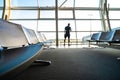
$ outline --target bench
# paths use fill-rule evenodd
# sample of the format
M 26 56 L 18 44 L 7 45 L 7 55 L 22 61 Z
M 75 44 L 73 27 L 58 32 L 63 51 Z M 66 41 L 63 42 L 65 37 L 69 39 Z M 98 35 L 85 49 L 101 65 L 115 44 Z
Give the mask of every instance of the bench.
M 97 42 L 97 44 L 98 44 L 100 36 L 101 36 L 101 33 L 95 33 L 93 34 L 92 34 L 91 38 L 88 40 L 87 40 L 89 43 L 89 48 L 90 46 L 90 42 Z
M 114 36 L 113 37 L 111 41 L 109 41 L 110 45 L 112 43 L 120 43 L 120 30 L 115 30 Z
M 98 33 L 94 33 L 91 38 L 92 39 L 86 41 L 89 41 L 89 46 L 90 44 L 90 42 L 98 42 L 96 43 L 101 42 L 105 42 L 109 43 L 110 46 L 112 42 L 113 43 L 120 43 L 120 30 L 111 30 L 113 31 L 102 32 Z
M 40 62 L 44 63 L 42 62 L 44 61 L 38 60 L 37 59 L 41 53 L 41 52 L 43 49 L 43 43 L 38 40 L 36 35 L 34 31 L 35 30 L 28 29 L 18 24 L 12 23 L 4 20 L 0 20 L 0 80 L 9 80 L 14 77 L 13 76 L 17 74 L 25 69 L 34 62 L 40 63 Z M 45 61 L 46 64 L 50 64 L 52 62 L 48 61 Z
M 42 41 L 44 45 L 44 47 L 48 47 L 49 48 L 52 44 L 54 41 L 52 40 L 47 40 L 44 34 L 42 34 L 39 32 L 37 32 L 37 34 L 39 37 L 40 41 Z
M 113 31 L 103 32 L 101 34 L 101 38 L 100 36 L 99 42 L 106 42 L 110 45 L 108 46 L 111 46 L 111 43 L 120 43 L 120 30 L 111 30 Z
M 13 77 L 24 70 L 32 64 L 38 57 L 41 53 L 40 53 L 42 49 L 43 48 L 41 44 L 36 44 L 38 45 L 34 44 L 36 45 L 32 45 L 24 47 L 9 49 L 5 51 L 4 50 L 1 54 L 0 61 L 0 80 L 10 80 L 10 79 L 12 80 Z
M 100 37 L 99 42 L 109 42 L 107 43 L 111 42 L 115 33 L 115 31 L 109 31 L 105 32 L 101 32 L 101 36 Z

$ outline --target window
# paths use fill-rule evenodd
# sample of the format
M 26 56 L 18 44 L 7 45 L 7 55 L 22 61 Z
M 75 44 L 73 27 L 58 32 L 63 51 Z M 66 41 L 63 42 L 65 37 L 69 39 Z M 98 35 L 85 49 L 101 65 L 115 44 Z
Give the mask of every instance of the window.
M 3 1 L 5 0 L 0 0 L 0 18 L 2 18 L 3 9 L 4 3 Z
M 102 19 L 100 14 L 100 10 L 99 8 L 100 4 L 100 0 L 58 0 L 58 34 L 59 39 L 63 39 L 64 37 L 64 28 L 69 22 L 72 29 L 72 33 L 71 37 L 72 39 L 76 39 L 76 34 L 78 38 L 78 39 L 82 40 L 82 37 L 90 34 L 90 32 L 92 33 L 96 32 L 101 31 L 103 30 Z M 12 7 L 10 19 L 11 19 L 11 21 L 22 25 L 29 28 L 40 31 L 48 38 L 46 39 L 55 39 L 56 37 L 56 19 L 55 6 L 56 0 L 11 0 L 11 7 Z M 120 26 L 119 21 L 120 23 L 120 15 L 119 17 L 120 12 L 119 7 L 120 9 L 120 4 L 119 6 L 120 1 L 118 0 L 117 1 L 111 0 L 107 0 L 107 1 L 109 4 L 109 16 L 110 20 L 111 28 L 119 27 Z M 2 15 L 2 11 L 0 11 L 1 13 L 0 15 Z M 38 10 L 38 6 L 39 8 L 41 10 Z M 0 3 L 1 5 L 3 4 L 1 3 Z M 72 11 L 75 10 L 75 12 Z M 40 15 L 37 14 L 40 13 Z
M 29 6 L 29 7 L 32 6 L 33 7 L 34 6 L 38 6 L 37 1 L 38 0 L 11 0 L 11 3 L 12 7 L 17 6 L 21 7 L 22 5 L 22 7 Z
M 11 10 L 11 14 L 10 19 L 36 19 L 37 17 L 38 12 L 35 10 L 29 11 L 31 10 Z

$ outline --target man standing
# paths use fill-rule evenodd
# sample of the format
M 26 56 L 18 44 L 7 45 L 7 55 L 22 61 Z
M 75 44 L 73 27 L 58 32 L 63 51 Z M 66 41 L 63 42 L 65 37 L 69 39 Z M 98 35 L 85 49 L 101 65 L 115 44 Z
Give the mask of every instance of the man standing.
M 68 36 L 68 46 L 70 46 L 70 33 L 71 29 L 70 24 L 69 22 L 68 24 L 65 28 L 64 34 L 65 32 L 64 37 L 64 47 L 65 45 L 66 39 Z

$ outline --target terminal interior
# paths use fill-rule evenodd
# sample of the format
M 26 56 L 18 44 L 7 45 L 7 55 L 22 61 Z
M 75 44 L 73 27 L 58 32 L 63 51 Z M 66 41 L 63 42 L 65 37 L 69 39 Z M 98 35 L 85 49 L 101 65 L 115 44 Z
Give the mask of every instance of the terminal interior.
M 119 0 L 115 1 L 111 0 L 0 0 L 0 80 L 120 80 L 120 9 Z M 65 28 L 69 23 L 71 28 L 70 35 L 70 44 L 68 38 L 66 38 L 66 43 L 64 39 L 65 32 Z

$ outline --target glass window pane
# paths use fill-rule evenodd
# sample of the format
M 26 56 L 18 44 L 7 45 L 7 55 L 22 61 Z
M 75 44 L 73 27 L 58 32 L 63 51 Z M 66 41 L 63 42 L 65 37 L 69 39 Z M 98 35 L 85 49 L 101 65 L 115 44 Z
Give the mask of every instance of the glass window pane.
M 59 32 L 58 36 L 59 40 L 64 39 L 64 32 Z
M 99 7 L 99 0 L 75 0 L 76 2 L 76 7 Z
M 47 38 L 45 39 L 51 40 L 49 39 L 54 39 L 55 41 L 56 37 L 56 33 L 54 32 L 39 32 Z
M 76 19 L 81 19 L 79 18 L 84 19 L 91 19 L 89 18 L 94 19 L 100 19 L 100 15 L 99 11 L 89 11 L 91 10 L 87 11 L 89 10 L 85 11 L 87 10 L 81 11 L 77 11 L 79 10 L 75 11 L 76 15 Z
M 45 6 L 44 7 L 50 6 L 54 7 L 52 6 L 55 6 L 55 0 L 39 0 L 39 6 L 43 6 L 41 7 Z
M 111 29 L 115 28 L 120 27 L 120 20 L 110 20 L 111 28 Z
M 64 7 L 73 7 L 73 1 L 75 0 L 66 0 L 68 1 L 62 0 L 58 0 L 58 5 Z M 63 3 L 64 3 L 64 4 L 63 5 Z
M 18 7 L 23 6 L 37 6 L 38 4 L 37 5 L 37 0 L 11 0 L 11 5 L 14 6 L 20 6 Z
M 1 6 L 0 11 L 0 18 L 2 18 L 2 17 L 3 9 L 2 11 L 4 3 L 3 1 L 5 0 L 0 0 L 0 8 Z
M 2 10 L 0 10 L 0 18 L 2 18 Z
M 37 21 L 33 20 L 12 20 L 10 21 L 21 25 L 30 29 L 36 30 L 37 28 Z
M 92 33 L 90 32 L 77 32 L 77 38 L 81 40 L 82 42 L 82 38 L 89 35 L 93 33 L 92 31 Z M 95 33 L 96 32 L 94 32 L 94 33 Z
M 120 11 L 110 11 L 109 14 L 110 19 L 120 19 L 120 15 L 119 17 L 120 14 Z
M 40 18 L 55 18 L 55 11 L 40 11 Z
M 37 17 L 38 12 L 34 10 L 30 11 L 26 10 L 11 10 L 11 14 L 10 19 L 36 19 Z
M 102 31 L 102 26 L 101 28 L 102 24 L 101 26 L 101 21 L 91 20 L 87 20 L 85 21 L 76 21 L 77 29 L 77 31 Z
M 3 7 L 4 3 L 3 1 L 5 0 L 0 0 L 0 7 Z
M 119 5 L 120 1 L 120 0 L 108 0 L 106 1 L 110 4 L 110 8 L 120 8 L 120 3 Z
M 59 11 L 58 16 L 60 18 L 73 18 L 73 16 L 72 11 Z
M 56 29 L 55 25 L 55 21 L 50 20 L 46 20 L 44 21 L 39 21 L 38 27 L 38 31 L 55 31 Z

